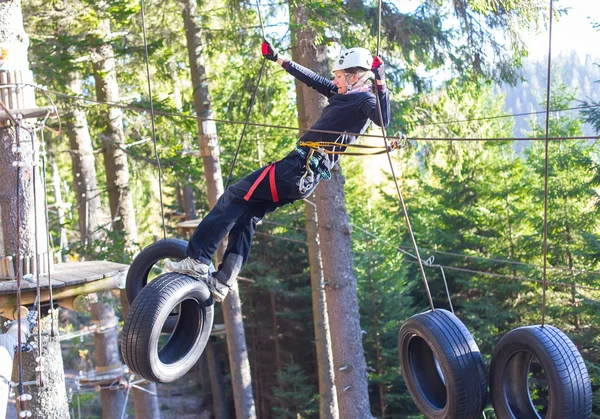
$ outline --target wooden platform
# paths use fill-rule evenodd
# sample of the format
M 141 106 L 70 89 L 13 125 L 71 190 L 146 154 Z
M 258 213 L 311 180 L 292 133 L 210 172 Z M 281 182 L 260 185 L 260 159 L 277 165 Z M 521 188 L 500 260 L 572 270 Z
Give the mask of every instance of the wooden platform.
M 51 284 L 47 275 L 40 276 L 40 294 L 42 303 L 50 300 L 50 284 L 52 288 L 53 298 L 56 301 L 86 294 L 124 288 L 126 275 L 129 265 L 103 261 L 90 261 L 86 262 L 63 263 L 54 265 L 54 271 L 50 276 Z M 17 280 L 0 281 L 0 315 L 7 314 L 16 307 L 17 295 Z M 22 305 L 32 304 L 35 300 L 37 292 L 37 280 L 34 276 L 30 281 L 21 279 L 21 295 Z

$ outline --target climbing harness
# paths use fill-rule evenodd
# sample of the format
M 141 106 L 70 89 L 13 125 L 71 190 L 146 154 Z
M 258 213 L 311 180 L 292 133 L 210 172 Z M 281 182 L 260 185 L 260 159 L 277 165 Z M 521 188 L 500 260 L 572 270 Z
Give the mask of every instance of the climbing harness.
M 255 190 L 265 177 L 269 174 L 270 188 L 273 202 L 278 202 L 279 200 L 275 179 L 275 174 L 276 162 L 270 164 L 264 169 L 256 180 L 250 188 L 244 198 L 245 201 L 249 201 Z
M 397 131 L 394 139 L 384 146 L 379 145 L 357 144 L 348 144 L 335 142 L 301 141 L 298 143 L 300 147 L 306 147 L 310 149 L 321 153 L 333 155 L 367 156 L 384 154 L 399 149 L 404 148 L 407 142 L 407 136 Z M 329 147 L 333 148 L 338 147 L 352 147 L 360 149 L 365 149 L 378 150 L 380 151 L 368 152 L 351 152 L 330 150 L 324 147 Z M 299 147 L 295 148 L 297 152 Z

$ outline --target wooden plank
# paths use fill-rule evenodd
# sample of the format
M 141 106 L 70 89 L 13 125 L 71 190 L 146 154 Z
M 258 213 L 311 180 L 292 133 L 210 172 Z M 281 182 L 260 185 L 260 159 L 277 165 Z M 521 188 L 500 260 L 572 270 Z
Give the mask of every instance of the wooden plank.
M 19 114 L 23 115 L 24 119 L 36 118 L 40 118 L 45 117 L 49 112 L 51 116 L 56 114 L 55 108 L 51 106 L 34 108 L 18 109 L 11 109 L 10 105 L 7 105 L 10 111 L 10 115 L 4 110 L 0 110 L 0 122 L 5 122 L 10 121 L 10 116 L 12 115 Z
M 129 265 L 105 261 L 88 261 L 84 262 L 62 263 L 54 265 L 54 272 L 50 275 L 52 288 L 60 288 L 66 286 L 75 286 L 116 276 L 128 269 Z M 15 279 L 8 281 L 0 281 L 0 295 L 16 294 L 17 288 Z M 21 286 L 22 291 L 36 290 L 35 276 L 34 279 L 34 284 L 23 280 Z M 41 289 L 45 290 L 49 288 L 47 274 L 40 276 L 40 283 Z
M 55 301 L 71 298 L 80 295 L 84 295 L 92 293 L 108 291 L 116 289 L 122 285 L 122 272 L 117 275 L 92 282 L 74 285 L 69 285 L 63 286 L 53 291 L 53 297 Z M 12 294 L 0 294 L 0 311 L 3 311 L 4 309 L 16 306 L 16 296 L 13 292 Z M 36 296 L 36 289 L 22 292 L 22 305 L 32 304 L 35 300 Z M 49 290 L 45 289 L 41 291 L 41 302 L 49 301 Z

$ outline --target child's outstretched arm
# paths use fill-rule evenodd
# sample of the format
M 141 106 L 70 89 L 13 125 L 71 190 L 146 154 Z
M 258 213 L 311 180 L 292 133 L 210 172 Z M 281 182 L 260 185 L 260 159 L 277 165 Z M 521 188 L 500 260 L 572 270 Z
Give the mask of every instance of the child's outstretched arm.
M 375 55 L 372 66 L 372 71 L 375 75 L 377 91 L 376 94 L 378 94 L 381 107 L 382 117 L 384 126 L 388 126 L 391 117 L 389 99 L 389 93 L 386 87 L 383 61 L 377 56 Z M 377 125 L 381 126 L 381 122 L 377 105 L 376 98 L 372 95 L 369 99 L 364 101 L 361 105 L 362 112 Z
M 300 81 L 324 95 L 330 97 L 337 93 L 337 86 L 331 81 L 314 73 L 314 72 L 288 59 L 281 58 L 278 53 L 268 41 L 264 40 L 262 44 L 262 54 L 265 58 L 278 63 L 289 73 L 291 74 Z

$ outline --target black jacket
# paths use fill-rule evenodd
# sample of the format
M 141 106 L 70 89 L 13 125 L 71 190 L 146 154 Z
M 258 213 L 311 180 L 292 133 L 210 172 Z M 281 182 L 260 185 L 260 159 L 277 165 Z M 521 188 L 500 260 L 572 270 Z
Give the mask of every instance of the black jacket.
M 361 134 L 365 132 L 371 121 L 380 126 L 380 118 L 378 113 L 375 94 L 370 91 L 357 93 L 337 94 L 337 87 L 333 82 L 292 61 L 285 61 L 283 65 L 286 71 L 303 83 L 329 98 L 329 103 L 324 109 L 319 119 L 312 125 L 311 129 L 355 133 Z M 348 134 L 341 135 L 321 133 L 309 131 L 303 134 L 299 141 L 315 141 L 334 142 L 342 144 L 350 144 L 356 141 L 358 135 Z M 389 123 L 390 118 L 389 95 L 388 90 L 384 88 L 378 92 L 380 100 L 383 122 L 386 127 Z M 325 167 L 330 170 L 335 164 L 341 155 L 326 155 Z M 337 151 L 343 151 L 346 147 L 337 147 L 328 147 Z

